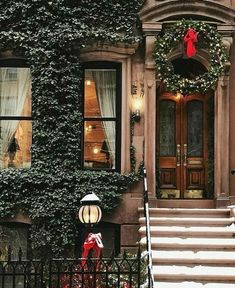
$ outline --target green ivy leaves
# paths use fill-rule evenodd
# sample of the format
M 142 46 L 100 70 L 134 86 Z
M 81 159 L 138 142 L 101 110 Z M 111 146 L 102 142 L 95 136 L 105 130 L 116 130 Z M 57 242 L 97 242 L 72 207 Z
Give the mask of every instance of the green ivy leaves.
M 32 72 L 32 93 L 33 101 L 32 105 L 33 127 L 32 168 L 15 170 L 9 168 L 0 172 L 0 218 L 13 217 L 18 213 L 26 213 L 32 220 L 31 237 L 32 245 L 36 252 L 40 247 L 45 254 L 50 253 L 61 255 L 66 248 L 73 246 L 76 233 L 76 212 L 80 204 L 80 200 L 86 193 L 95 192 L 101 200 L 103 210 L 108 213 L 118 205 L 121 193 L 127 189 L 128 185 L 139 179 L 140 171 L 125 176 L 116 173 L 85 171 L 80 170 L 80 157 L 82 117 L 81 113 L 82 97 L 82 72 L 79 55 L 74 52 L 86 46 L 96 42 L 121 42 L 130 43 L 140 41 L 140 36 L 136 34 L 137 15 L 144 1 L 140 0 L 127 1 L 121 0 L 117 1 L 103 0 L 98 1 L 88 0 L 57 0 L 53 1 L 39 0 L 2 0 L 0 4 L 0 51 L 13 50 L 14 55 L 24 56 L 29 64 Z

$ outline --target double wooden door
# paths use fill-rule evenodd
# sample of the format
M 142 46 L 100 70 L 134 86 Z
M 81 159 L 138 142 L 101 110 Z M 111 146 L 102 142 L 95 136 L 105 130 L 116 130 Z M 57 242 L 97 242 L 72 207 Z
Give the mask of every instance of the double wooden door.
M 207 149 L 207 121 L 206 117 L 207 113 L 206 100 L 206 96 L 197 94 L 185 96 L 168 93 L 163 93 L 160 97 L 158 103 L 158 132 L 157 175 L 158 191 L 161 198 L 203 198 L 205 194 L 205 186 L 207 182 L 207 160 L 208 156 Z

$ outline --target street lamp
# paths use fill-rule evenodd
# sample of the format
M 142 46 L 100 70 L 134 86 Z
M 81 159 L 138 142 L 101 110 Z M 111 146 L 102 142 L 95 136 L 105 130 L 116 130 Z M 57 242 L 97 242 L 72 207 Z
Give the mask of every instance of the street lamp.
M 91 194 L 88 194 L 80 200 L 81 206 L 79 209 L 78 213 L 78 217 L 80 221 L 86 225 L 92 226 L 100 221 L 102 216 L 101 208 L 99 207 L 100 199 L 93 193 L 89 193 Z

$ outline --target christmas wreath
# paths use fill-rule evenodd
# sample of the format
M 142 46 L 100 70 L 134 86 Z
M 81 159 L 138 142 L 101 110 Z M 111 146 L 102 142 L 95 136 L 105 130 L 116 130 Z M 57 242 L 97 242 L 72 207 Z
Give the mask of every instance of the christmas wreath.
M 184 95 L 186 95 L 194 92 L 205 93 L 209 89 L 214 87 L 219 75 L 221 75 L 224 69 L 227 58 L 221 37 L 216 28 L 208 24 L 201 22 L 189 20 L 181 20 L 176 23 L 165 31 L 163 36 L 157 37 L 153 56 L 155 61 L 159 77 L 166 85 L 166 89 L 170 91 L 179 92 Z M 187 57 L 193 57 L 196 52 L 195 44 L 201 47 L 199 49 L 206 49 L 210 56 L 210 66 L 207 72 L 200 75 L 193 77 L 193 79 L 185 78 L 180 75 L 175 73 L 174 68 L 169 58 L 168 55 L 184 41 L 186 45 L 185 49 Z

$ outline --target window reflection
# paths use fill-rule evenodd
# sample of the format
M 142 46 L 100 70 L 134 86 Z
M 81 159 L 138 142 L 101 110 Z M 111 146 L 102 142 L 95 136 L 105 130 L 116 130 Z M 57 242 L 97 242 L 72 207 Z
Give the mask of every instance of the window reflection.
M 85 168 L 104 168 L 115 169 L 116 131 L 116 96 L 117 90 L 116 69 L 97 69 L 85 69 L 84 93 L 84 119 L 85 117 L 84 126 L 84 162 L 83 164 Z
M 161 110 L 160 117 L 160 155 L 163 156 L 175 156 L 176 150 L 176 142 L 175 138 L 176 130 L 175 132 L 176 118 L 176 103 L 170 100 L 162 100 L 160 103 L 160 112 Z
M 16 121 L 12 120 L 7 121 L 3 120 L 0 123 L 1 147 L 0 145 L 1 151 L 1 168 L 6 168 L 10 167 L 17 168 L 29 168 L 31 165 L 31 156 L 32 132 L 32 126 L 31 121 Z M 13 135 L 9 134 L 7 127 L 8 127 L 9 123 L 15 126 L 14 132 L 15 131 Z
M 3 261 L 7 259 L 8 251 L 8 247 L 11 246 L 11 259 L 13 260 L 17 260 L 18 258 L 19 249 L 21 248 L 22 252 L 22 259 L 26 259 L 27 254 L 28 232 L 28 225 L 20 223 L 19 224 L 13 223 L 7 223 L 0 225 L 0 250 L 1 252 L 0 257 L 0 261 Z
M 105 126 L 103 121 L 85 121 L 85 126 L 84 149 L 84 167 L 89 168 L 113 168 L 115 159 L 114 157 L 115 153 L 115 121 L 105 121 Z M 109 141 L 107 141 L 107 137 L 106 133 L 109 133 Z
M 14 167 L 15 168 L 30 167 L 31 163 L 31 155 L 30 153 L 32 137 L 31 118 L 31 81 L 30 68 L 1 67 L 0 70 L 0 119 L 0 149 L 1 153 L 0 162 L 0 168 Z
M 116 69 L 86 69 L 85 72 L 85 113 L 84 117 L 115 117 L 116 115 L 116 73 Z
M 187 103 L 188 112 L 188 116 L 187 114 L 188 120 L 187 119 L 188 125 L 188 129 L 187 127 L 188 133 L 188 156 L 193 157 L 198 157 L 202 156 L 203 152 L 203 107 L 202 102 L 198 101 L 191 101 Z

